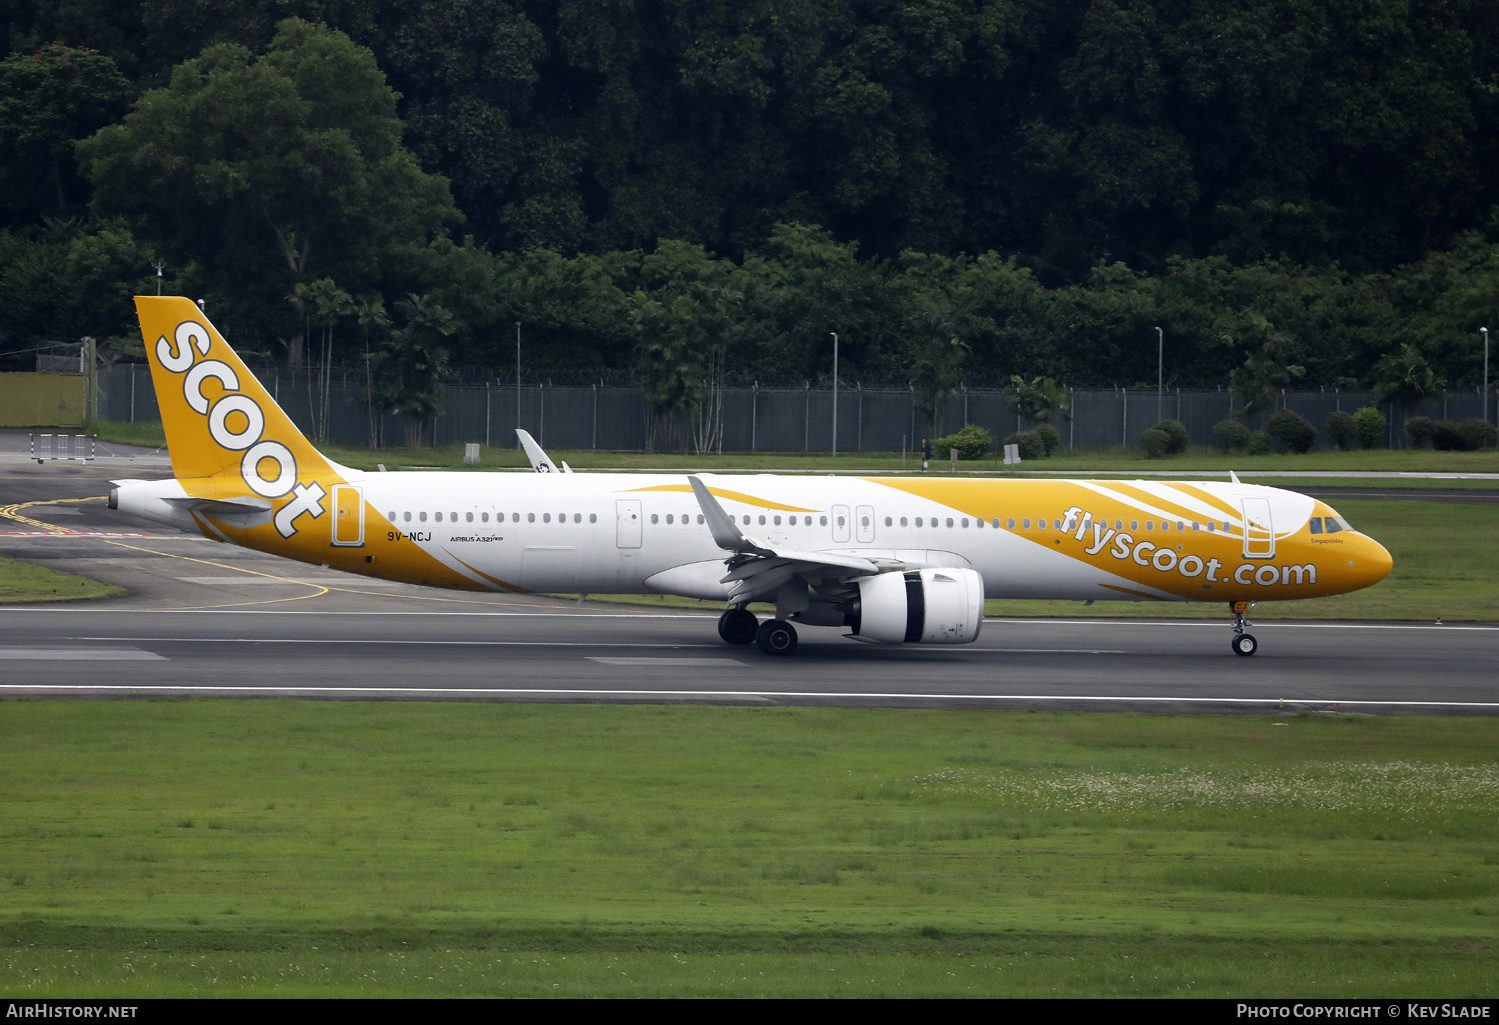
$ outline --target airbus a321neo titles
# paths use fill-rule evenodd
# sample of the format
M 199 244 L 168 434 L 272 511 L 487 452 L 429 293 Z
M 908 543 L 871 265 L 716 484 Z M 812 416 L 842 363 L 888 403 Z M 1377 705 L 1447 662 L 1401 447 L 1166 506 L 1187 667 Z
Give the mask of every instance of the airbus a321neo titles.
M 173 479 L 116 481 L 109 507 L 202 532 L 208 538 L 351 573 L 432 586 L 484 591 L 671 594 L 725 602 L 718 633 L 728 644 L 755 644 L 769 656 L 794 653 L 800 626 L 836 628 L 855 641 L 962 645 L 979 637 L 986 598 L 1219 602 L 1232 614 L 1232 652 L 1249 657 L 1258 649 L 1245 615 L 1253 602 L 1332 596 L 1372 585 L 1391 572 L 1391 555 L 1321 501 L 1293 492 L 1243 483 L 902 477 L 585 473 L 411 472 L 364 472 L 340 465 L 315 450 L 191 299 L 138 296 L 136 302 L 174 472 Z M 522 435 L 535 469 L 557 471 L 528 435 Z M 773 602 L 775 617 L 761 621 L 747 606 Z

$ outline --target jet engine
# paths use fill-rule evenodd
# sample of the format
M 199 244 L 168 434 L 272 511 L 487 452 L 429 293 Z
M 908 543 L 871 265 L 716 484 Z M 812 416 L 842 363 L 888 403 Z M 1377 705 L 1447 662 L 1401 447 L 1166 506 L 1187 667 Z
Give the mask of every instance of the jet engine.
M 973 642 L 979 635 L 983 617 L 984 585 L 980 574 L 972 569 L 928 568 L 917 571 L 884 573 L 857 581 L 857 595 L 845 604 L 845 624 L 851 628 L 851 635 L 866 640 L 894 643 L 923 643 L 956 644 Z

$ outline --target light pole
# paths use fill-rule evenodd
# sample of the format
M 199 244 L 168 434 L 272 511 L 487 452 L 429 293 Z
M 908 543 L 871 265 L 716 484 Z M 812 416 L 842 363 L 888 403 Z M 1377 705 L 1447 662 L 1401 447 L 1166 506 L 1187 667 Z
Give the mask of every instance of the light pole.
M 1482 404 L 1483 408 L 1482 419 L 1488 421 L 1488 416 L 1487 398 L 1488 390 L 1489 346 L 1489 330 L 1486 326 L 1479 329 L 1484 337 L 1484 362 Z
M 837 437 L 838 423 L 837 414 L 838 392 L 838 334 L 830 331 L 834 344 L 833 381 L 832 430 L 832 456 L 837 457 Z
M 515 425 L 518 431 L 521 426 L 521 322 L 517 321 L 515 325 L 516 329 L 516 361 L 517 371 L 516 392 L 517 398 L 515 416 Z M 516 440 L 517 447 L 521 444 L 518 434 Z
M 1163 354 L 1164 336 L 1162 328 L 1157 325 L 1158 339 L 1158 404 L 1157 419 L 1159 423 L 1163 418 Z
M 154 264 L 158 285 L 158 296 L 162 296 L 162 281 L 164 265 L 163 261 L 158 261 Z

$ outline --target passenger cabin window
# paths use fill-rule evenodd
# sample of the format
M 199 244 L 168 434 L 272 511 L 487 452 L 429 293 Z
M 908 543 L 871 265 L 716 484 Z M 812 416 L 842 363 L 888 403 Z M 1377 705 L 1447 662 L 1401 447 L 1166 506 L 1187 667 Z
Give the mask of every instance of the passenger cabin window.
M 893 518 L 888 516 L 885 519 L 885 526 L 890 528 L 893 524 Z
M 773 524 L 777 526 L 781 525 L 781 516 L 777 515 L 773 517 Z
M 549 523 L 551 519 L 551 513 L 543 513 L 543 523 Z
M 827 515 L 819 516 L 819 525 L 823 526 L 827 526 Z
M 652 524 L 657 524 L 659 521 L 658 514 L 652 513 L 650 519 Z
M 925 524 L 922 517 L 916 517 L 914 522 L 916 527 L 921 527 Z
M 443 522 L 443 514 L 439 511 L 434 514 L 436 522 Z
M 511 521 L 515 523 L 520 522 L 520 514 L 517 512 L 511 514 Z
M 418 517 L 420 522 L 426 522 L 428 518 L 428 514 L 424 511 L 418 513 Z
M 535 516 L 534 512 L 532 513 L 527 513 L 527 523 L 535 523 Z M 655 516 L 653 515 L 652 519 L 654 522 Z
M 472 523 L 474 520 L 474 516 L 472 512 L 466 512 L 465 515 L 465 522 Z
M 767 519 L 765 515 L 762 514 L 758 516 L 758 525 L 766 525 Z
M 1031 521 L 1027 518 L 1023 518 L 1021 522 L 1022 522 L 1022 529 L 1030 529 L 1031 525 Z
M 589 521 L 591 524 L 597 522 L 597 514 L 591 513 L 589 515 Z
M 1139 530 L 1139 525 L 1137 520 L 1131 520 L 1130 523 L 1130 530 Z
M 908 527 L 908 521 L 907 517 L 900 517 L 899 522 L 900 527 Z
M 1016 525 L 1015 519 L 1009 517 L 1006 522 L 1007 529 L 1014 529 Z

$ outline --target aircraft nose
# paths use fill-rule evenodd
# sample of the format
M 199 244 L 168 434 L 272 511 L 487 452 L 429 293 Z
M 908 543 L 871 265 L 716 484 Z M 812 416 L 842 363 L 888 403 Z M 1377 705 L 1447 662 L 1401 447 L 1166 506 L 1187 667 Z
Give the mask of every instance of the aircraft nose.
M 1393 568 L 1393 560 L 1389 552 L 1378 542 L 1366 536 L 1361 536 L 1359 545 L 1355 550 L 1355 570 L 1360 572 L 1363 579 L 1362 587 L 1377 583 L 1387 577 Z

